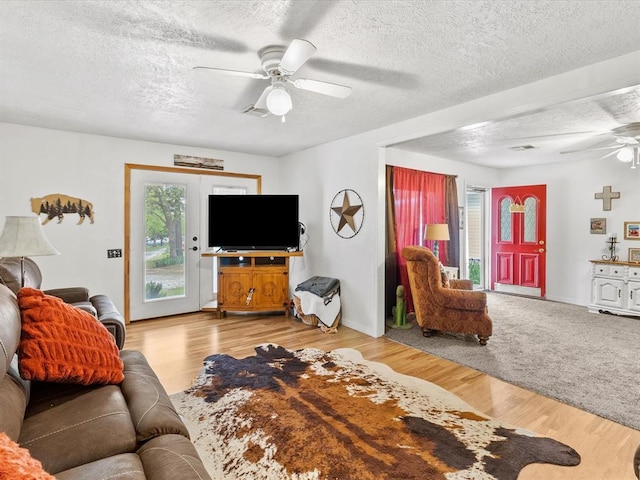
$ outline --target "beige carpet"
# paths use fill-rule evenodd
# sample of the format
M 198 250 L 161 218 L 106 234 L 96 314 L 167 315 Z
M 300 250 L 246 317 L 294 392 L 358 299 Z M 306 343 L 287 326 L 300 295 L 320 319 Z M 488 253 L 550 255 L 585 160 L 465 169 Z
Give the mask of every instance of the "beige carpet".
M 548 463 L 568 466 L 580 463 L 580 457 L 573 449 L 556 441 L 503 423 L 480 413 L 446 390 L 423 380 L 399 374 L 382 364 L 365 361 L 357 350 L 341 349 L 330 352 L 313 349 L 291 351 L 277 345 L 263 345 L 256 348 L 256 355 L 241 360 L 223 354 L 207 357 L 204 371 L 190 390 L 172 396 L 172 401 L 190 429 L 193 440 L 213 479 L 360 479 L 515 480 L 523 467 L 531 463 Z
M 493 335 L 486 346 L 480 346 L 474 336 L 443 334 L 428 338 L 423 337 L 419 328 L 415 326 L 409 330 L 387 329 L 386 336 L 399 342 L 476 369 L 498 378 L 631 427 L 640 430 L 640 319 L 589 313 L 586 307 L 497 293 L 488 293 L 489 314 L 493 322 Z

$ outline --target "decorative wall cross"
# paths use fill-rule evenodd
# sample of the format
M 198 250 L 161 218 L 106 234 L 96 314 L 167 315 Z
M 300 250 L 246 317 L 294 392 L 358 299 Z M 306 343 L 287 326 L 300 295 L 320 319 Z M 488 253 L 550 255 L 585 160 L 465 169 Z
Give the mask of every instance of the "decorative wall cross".
M 595 199 L 603 199 L 603 211 L 611 211 L 611 199 L 620 199 L 620 192 L 612 192 L 612 186 L 603 186 L 603 192 L 594 194 Z

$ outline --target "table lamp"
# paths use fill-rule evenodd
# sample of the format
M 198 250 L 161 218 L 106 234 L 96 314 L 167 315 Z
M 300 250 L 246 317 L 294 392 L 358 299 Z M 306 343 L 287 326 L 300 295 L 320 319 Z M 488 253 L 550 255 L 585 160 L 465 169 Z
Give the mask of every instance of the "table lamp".
M 425 240 L 429 240 L 434 241 L 434 247 L 433 252 L 435 256 L 439 259 L 439 241 L 443 240 L 447 241 L 450 240 L 448 224 L 427 224 L 425 231 Z
M 2 234 L 0 236 L 0 257 L 20 257 L 21 261 L 21 287 L 24 287 L 24 257 L 39 256 L 56 255 L 61 254 L 51 244 L 46 237 L 43 230 L 38 216 L 7 216 Z

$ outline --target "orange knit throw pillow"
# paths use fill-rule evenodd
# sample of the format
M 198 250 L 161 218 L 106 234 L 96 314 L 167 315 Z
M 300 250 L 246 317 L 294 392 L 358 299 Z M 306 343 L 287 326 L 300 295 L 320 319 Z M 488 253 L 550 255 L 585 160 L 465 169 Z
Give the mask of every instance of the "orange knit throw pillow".
M 31 456 L 29 450 L 22 448 L 8 437 L 4 432 L 0 432 L 0 479 L 7 480 L 56 480 L 53 476 L 44 471 L 40 462 Z
M 32 288 L 22 288 L 18 293 L 18 300 L 21 312 L 22 322 L 21 339 L 18 350 L 20 374 L 25 379 L 32 380 L 89 385 L 98 384 L 118 384 L 124 379 L 123 364 L 114 340 L 108 331 L 94 316 L 59 299 Z

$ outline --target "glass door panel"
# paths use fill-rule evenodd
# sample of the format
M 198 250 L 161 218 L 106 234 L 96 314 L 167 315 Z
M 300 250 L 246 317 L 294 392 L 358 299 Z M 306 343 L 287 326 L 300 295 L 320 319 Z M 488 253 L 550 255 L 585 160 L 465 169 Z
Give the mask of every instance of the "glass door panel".
M 179 297 L 185 297 L 186 285 L 186 271 L 184 247 L 186 243 L 185 234 L 187 199 L 187 185 L 183 184 L 155 183 L 146 183 L 144 188 L 145 204 L 145 225 L 146 229 L 144 271 L 145 301 L 151 301 Z

